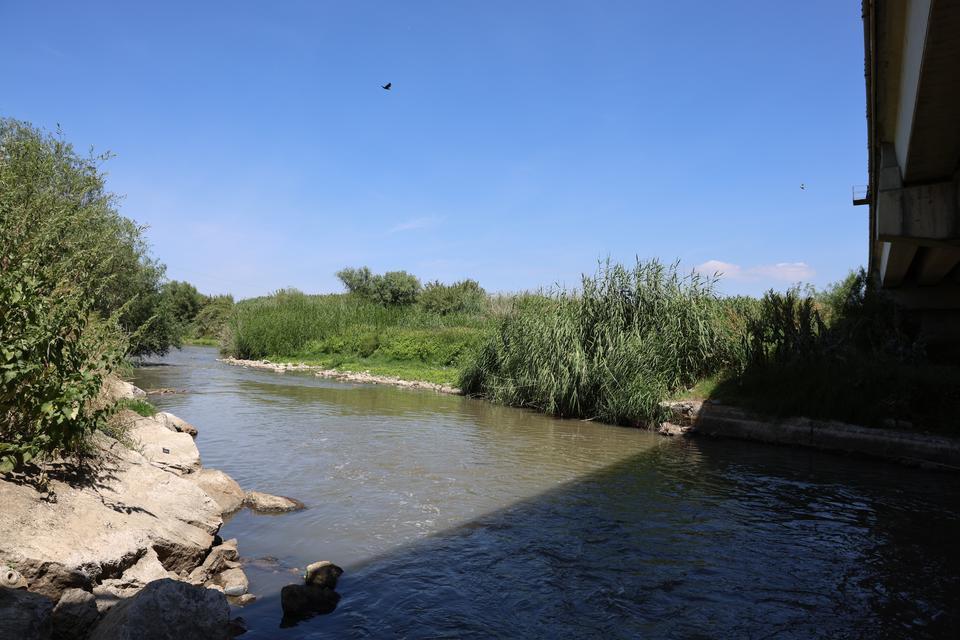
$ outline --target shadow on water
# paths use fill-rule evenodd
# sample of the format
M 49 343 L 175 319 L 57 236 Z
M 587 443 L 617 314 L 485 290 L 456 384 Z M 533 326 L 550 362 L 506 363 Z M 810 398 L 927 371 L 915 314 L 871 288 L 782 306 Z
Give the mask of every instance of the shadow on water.
M 732 441 L 666 440 L 635 430 L 561 420 L 462 398 L 372 386 L 347 385 L 301 375 L 279 375 L 218 365 L 209 350 L 186 350 L 168 359 L 172 366 L 138 372 L 140 386 L 189 388 L 190 394 L 157 397 L 157 404 L 200 426 L 198 443 L 206 465 L 223 469 L 246 487 L 297 497 L 308 504 L 308 510 L 273 518 L 241 512 L 223 526 L 223 537 L 238 537 L 244 557 L 278 556 L 246 566 L 259 601 L 237 612 L 250 624 L 245 638 L 420 637 L 880 638 L 958 637 L 960 624 L 960 486 L 955 477 L 811 451 Z M 325 558 L 347 569 L 337 590 L 344 596 L 334 612 L 281 629 L 280 588 L 297 579 L 295 568 Z
M 277 596 L 267 596 L 242 612 L 253 628 L 248 637 L 541 637 L 545 638 L 620 637 L 779 637 L 811 638 L 954 637 L 960 626 L 960 520 L 958 491 L 953 477 L 860 462 L 846 471 L 846 459 L 766 446 L 744 447 L 738 443 L 693 441 L 654 448 L 562 486 L 348 568 L 337 589 L 344 596 L 334 613 L 279 631 L 280 607 Z

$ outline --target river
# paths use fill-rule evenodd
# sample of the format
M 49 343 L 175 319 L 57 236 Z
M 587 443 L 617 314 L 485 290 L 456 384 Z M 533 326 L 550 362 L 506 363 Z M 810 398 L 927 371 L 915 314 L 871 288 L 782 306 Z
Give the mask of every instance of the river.
M 644 431 L 573 420 L 559 420 L 474 399 L 372 385 L 343 384 L 304 374 L 277 374 L 219 364 L 214 349 L 191 346 L 137 369 L 135 383 L 144 388 L 181 388 L 187 393 L 150 397 L 154 404 L 196 425 L 204 466 L 225 470 L 245 488 L 295 497 L 306 503 L 306 511 L 273 517 L 242 511 L 223 525 L 221 536 L 237 538 L 257 602 L 237 612 L 250 628 L 244 638 L 400 637 L 417 638 L 769 638 L 893 638 L 956 637 L 960 626 L 960 483 L 957 476 L 793 448 L 709 439 L 665 439 Z M 298 579 L 294 571 L 323 558 L 346 569 L 337 589 L 343 597 L 335 612 L 281 629 L 279 588 Z

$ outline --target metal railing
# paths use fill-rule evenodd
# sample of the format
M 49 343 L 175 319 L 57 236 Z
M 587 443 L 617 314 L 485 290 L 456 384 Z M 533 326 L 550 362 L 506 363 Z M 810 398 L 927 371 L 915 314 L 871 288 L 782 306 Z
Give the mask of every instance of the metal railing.
M 865 205 L 870 203 L 870 192 L 869 185 L 854 185 L 852 188 L 852 197 L 853 205 L 856 206 Z

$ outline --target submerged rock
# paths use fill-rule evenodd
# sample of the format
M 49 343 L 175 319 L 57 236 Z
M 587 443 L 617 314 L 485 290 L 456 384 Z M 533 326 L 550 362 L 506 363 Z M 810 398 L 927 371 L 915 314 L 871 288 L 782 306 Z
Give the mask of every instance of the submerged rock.
M 301 510 L 305 508 L 304 504 L 298 500 L 292 498 L 281 496 L 276 496 L 256 491 L 250 491 L 245 494 L 244 505 L 254 511 L 262 513 L 281 513 Z
M 29 640 L 47 640 L 51 638 L 52 628 L 51 616 L 53 608 L 53 603 L 50 599 L 38 594 L 19 589 L 10 589 L 0 586 L 0 638 L 6 639 Z
M 341 596 L 332 589 L 312 585 L 298 584 L 291 584 L 283 587 L 281 591 L 281 602 L 285 626 L 309 617 L 320 614 L 326 614 L 334 611 Z
M 339 578 L 343 573 L 343 569 L 329 561 L 319 561 L 306 566 L 304 579 L 306 584 L 324 588 L 335 589 Z
M 138 593 L 114 606 L 94 628 L 89 640 L 168 640 L 172 638 L 179 640 L 226 640 L 231 637 L 229 629 L 229 606 L 224 595 L 216 590 L 199 587 L 170 579 L 165 579 L 150 583 Z
M 89 630 L 97 620 L 99 615 L 95 597 L 92 593 L 79 589 L 68 589 L 63 594 L 52 611 L 53 640 L 80 640 L 86 637 Z

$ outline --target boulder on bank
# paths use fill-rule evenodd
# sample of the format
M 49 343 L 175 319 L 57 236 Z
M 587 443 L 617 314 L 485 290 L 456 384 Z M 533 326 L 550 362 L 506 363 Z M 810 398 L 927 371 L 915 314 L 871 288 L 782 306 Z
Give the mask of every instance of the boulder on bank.
M 180 640 L 226 640 L 230 637 L 229 628 L 229 607 L 224 595 L 217 590 L 200 587 L 170 579 L 152 582 L 138 593 L 114 606 L 94 628 L 89 640 L 166 640 L 173 638 Z
M 53 640 L 81 640 L 86 637 L 89 630 L 98 619 L 99 615 L 94 595 L 89 592 L 79 589 L 67 589 L 62 596 L 52 611 Z
M 102 612 L 107 610 L 123 599 L 130 597 L 152 581 L 168 578 L 177 578 L 176 574 L 166 570 L 160 561 L 156 552 L 151 548 L 132 566 L 124 571 L 120 578 L 110 578 L 103 580 L 100 584 L 93 587 L 93 593 L 96 597 L 96 605 L 98 610 Z
M 145 391 L 126 381 L 121 380 L 117 378 L 109 378 L 103 384 L 101 391 L 108 401 L 116 401 L 122 399 L 145 399 L 147 395 Z
M 303 510 L 306 506 L 298 500 L 292 498 L 281 496 L 276 496 L 256 491 L 250 491 L 245 494 L 244 505 L 256 512 L 263 513 L 281 513 Z
M 186 477 L 197 484 L 203 490 L 220 506 L 222 515 L 233 513 L 242 507 L 246 496 L 239 484 L 224 472 L 216 469 L 202 469 Z
M 155 418 L 162 421 L 164 425 L 170 430 L 176 432 L 185 433 L 194 438 L 198 435 L 198 431 L 196 427 L 176 416 L 167 412 L 160 412 L 156 414 Z
M 137 417 L 129 427 L 128 434 L 145 458 L 158 468 L 180 475 L 192 473 L 201 469 L 200 454 L 192 437 L 186 433 L 177 432 L 167 427 L 165 419 L 159 415 L 151 417 Z
M 0 586 L 0 638 L 6 639 L 31 640 L 50 640 L 52 631 L 52 623 L 51 616 L 53 609 L 53 601 L 46 597 L 20 589 L 11 589 Z
M 78 477 L 75 467 L 63 463 L 49 465 L 48 496 L 46 500 L 31 484 L 0 479 L 0 563 L 15 566 L 28 581 L 30 589 L 58 600 L 64 590 L 75 587 L 92 590 L 93 585 L 105 580 L 123 578 L 125 572 L 154 550 L 158 561 L 165 571 L 192 570 L 205 558 L 221 522 L 219 505 L 194 483 L 153 466 L 143 455 L 98 432 L 90 440 L 98 452 L 93 467 L 88 467 L 84 475 Z M 192 441 L 188 435 L 166 432 Z

